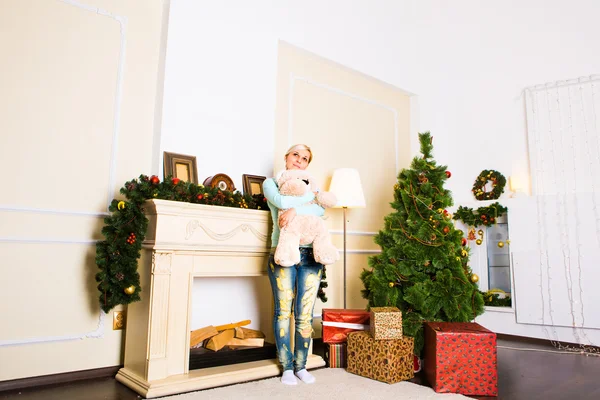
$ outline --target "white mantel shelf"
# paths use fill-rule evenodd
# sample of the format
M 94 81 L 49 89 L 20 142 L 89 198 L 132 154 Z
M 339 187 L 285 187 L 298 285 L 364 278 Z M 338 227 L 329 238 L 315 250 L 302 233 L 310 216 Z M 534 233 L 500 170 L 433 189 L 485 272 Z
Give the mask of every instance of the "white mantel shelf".
M 149 220 L 148 229 L 138 267 L 142 289 L 142 300 L 128 305 L 124 365 L 117 374 L 116 379 L 146 398 L 150 398 L 175 394 L 275 376 L 281 373 L 277 360 L 265 360 L 189 371 L 189 352 L 193 278 L 199 277 L 238 277 L 266 275 L 266 268 L 269 251 L 271 217 L 267 211 L 203 205 L 161 200 L 150 200 L 144 204 L 145 213 Z M 315 368 L 325 365 L 324 359 L 312 353 L 307 360 L 307 368 Z

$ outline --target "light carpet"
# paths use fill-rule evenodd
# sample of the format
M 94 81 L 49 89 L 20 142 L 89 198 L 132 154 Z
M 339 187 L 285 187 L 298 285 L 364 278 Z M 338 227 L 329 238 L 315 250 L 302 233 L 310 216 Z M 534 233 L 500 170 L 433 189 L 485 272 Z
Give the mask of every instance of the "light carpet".
M 325 368 L 311 371 L 317 380 L 314 384 L 305 384 L 299 381 L 297 385 L 291 386 L 282 384 L 279 377 L 228 386 L 161 398 L 163 400 L 190 400 L 209 399 L 213 400 L 226 399 L 271 399 L 304 400 L 326 399 L 331 400 L 337 399 L 378 400 L 383 399 L 406 400 L 427 400 L 431 399 L 442 400 L 449 400 L 468 399 L 467 397 L 457 394 L 438 394 L 431 388 L 404 381 L 393 384 L 389 384 L 354 375 L 341 368 Z

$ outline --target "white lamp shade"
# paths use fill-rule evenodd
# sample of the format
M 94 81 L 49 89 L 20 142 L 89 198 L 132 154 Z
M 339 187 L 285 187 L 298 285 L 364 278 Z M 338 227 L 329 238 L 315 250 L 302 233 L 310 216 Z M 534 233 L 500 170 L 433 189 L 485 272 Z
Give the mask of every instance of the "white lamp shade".
M 331 192 L 337 197 L 337 201 L 336 208 L 348 207 L 349 208 L 361 208 L 366 207 L 366 204 L 359 174 L 357 170 L 352 168 L 341 168 L 334 171 L 329 190 Z

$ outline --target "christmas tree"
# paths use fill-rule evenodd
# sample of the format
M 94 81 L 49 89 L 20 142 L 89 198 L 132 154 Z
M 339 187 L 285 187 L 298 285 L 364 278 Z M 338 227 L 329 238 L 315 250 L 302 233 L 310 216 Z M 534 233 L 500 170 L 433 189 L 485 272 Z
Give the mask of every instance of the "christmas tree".
M 443 188 L 443 184 L 451 175 L 446 166 L 437 165 L 432 156 L 432 138 L 429 132 L 419 134 L 422 157 L 414 157 L 409 169 L 403 169 L 398 176 L 398 181 L 394 186 L 394 200 L 391 204 L 395 211 L 384 218 L 385 226 L 375 237 L 375 241 L 382 249 L 381 253 L 368 259 L 370 268 L 362 271 L 361 276 L 365 288 L 361 293 L 369 302 L 369 306 L 397 306 L 403 313 L 403 335 L 415 337 L 415 354 L 420 354 L 423 348 L 423 332 L 422 325 L 424 321 L 438 321 L 469 322 L 483 312 L 483 299 L 476 284 L 477 278 L 468 267 L 469 257 L 469 248 L 461 230 L 455 229 L 451 216 L 447 210 L 453 203 L 451 192 Z

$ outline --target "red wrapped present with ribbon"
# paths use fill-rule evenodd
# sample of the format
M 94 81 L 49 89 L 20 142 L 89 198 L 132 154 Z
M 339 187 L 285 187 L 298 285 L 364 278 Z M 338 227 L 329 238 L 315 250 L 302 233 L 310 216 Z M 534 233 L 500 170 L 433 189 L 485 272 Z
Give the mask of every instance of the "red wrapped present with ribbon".
M 365 310 L 357 309 L 322 309 L 322 335 L 323 343 L 327 343 L 331 344 L 347 342 L 347 336 L 349 332 L 365 330 L 369 330 L 370 316 L 370 312 Z
M 486 396 L 498 396 L 497 357 L 496 334 L 476 323 L 436 322 L 427 322 L 424 324 L 425 344 L 424 371 L 428 381 L 436 392 L 443 393 L 457 393 L 465 395 Z

